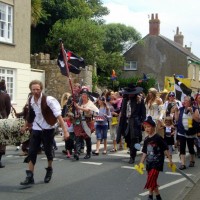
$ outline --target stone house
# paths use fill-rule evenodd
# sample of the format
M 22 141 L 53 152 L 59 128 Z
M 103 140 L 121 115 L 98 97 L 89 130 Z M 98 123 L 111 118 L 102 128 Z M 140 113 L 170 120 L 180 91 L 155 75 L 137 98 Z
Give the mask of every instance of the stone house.
M 27 96 L 29 92 L 29 82 L 34 79 L 38 79 L 44 81 L 44 71 L 42 70 L 32 69 L 30 63 L 30 40 L 31 18 L 31 0 L 1 0 L 0 3 L 0 79 L 5 79 L 7 86 L 7 91 L 10 96 L 12 101 L 12 105 L 16 108 L 17 112 L 21 112 L 22 107 L 24 106 L 27 100 Z
M 174 36 L 174 41 L 171 40 L 164 36 L 160 34 L 160 21 L 157 13 L 156 15 L 152 14 L 149 23 L 149 32 L 143 39 L 132 46 L 129 50 L 124 53 L 124 55 L 126 62 L 124 66 L 123 73 L 123 77 L 125 78 L 133 76 L 140 76 L 144 73 L 148 75 L 148 74 L 156 78 L 157 82 L 162 90 L 164 86 L 164 76 L 173 76 L 174 74 L 183 76 L 185 78 L 191 78 L 191 85 L 193 90 L 197 90 L 200 86 L 199 87 L 200 77 L 200 69 L 198 64 L 194 64 L 200 62 L 200 59 L 191 52 L 191 48 L 183 46 L 184 40 L 183 42 L 184 37 L 177 26 L 176 34 Z

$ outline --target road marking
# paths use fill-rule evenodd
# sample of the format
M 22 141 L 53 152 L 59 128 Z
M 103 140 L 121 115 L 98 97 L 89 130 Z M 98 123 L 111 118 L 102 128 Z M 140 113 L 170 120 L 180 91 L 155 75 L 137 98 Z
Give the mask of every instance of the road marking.
M 53 161 L 63 161 L 64 159 L 53 158 Z M 47 160 L 47 158 L 45 157 L 40 158 L 43 160 Z
M 97 165 L 102 165 L 104 163 L 91 162 L 80 162 L 84 164 Z
M 176 175 L 182 176 L 181 175 L 181 174 L 176 172 L 165 172 L 165 174 Z M 188 176 L 193 176 L 193 174 L 185 174 Z
M 121 166 L 121 168 L 128 169 L 136 169 L 134 167 L 126 166 Z
M 179 179 L 175 181 L 171 182 L 159 187 L 159 190 L 166 189 L 164 188 L 171 187 L 173 185 L 177 184 L 186 180 L 186 178 L 182 178 L 180 179 Z M 149 194 L 148 190 L 147 192 L 145 192 L 138 195 L 142 196 L 145 196 Z
M 111 154 L 106 154 L 110 156 L 122 157 L 129 158 L 131 156 L 127 154 L 122 154 L 115 153 Z

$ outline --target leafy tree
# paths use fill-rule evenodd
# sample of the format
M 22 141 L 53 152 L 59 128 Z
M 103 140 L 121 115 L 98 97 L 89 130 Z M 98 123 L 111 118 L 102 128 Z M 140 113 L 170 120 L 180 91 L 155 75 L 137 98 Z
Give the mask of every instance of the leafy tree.
M 88 64 L 94 64 L 94 62 L 98 62 L 99 59 L 104 52 L 103 51 L 103 46 L 104 32 L 102 28 L 93 21 L 91 20 L 81 19 L 75 18 L 77 19 L 73 19 L 62 21 L 57 21 L 53 27 L 49 34 L 49 36 L 46 42 L 51 53 L 52 56 L 57 56 L 58 50 L 59 49 L 58 42 L 59 38 L 62 38 L 65 48 L 70 50 L 81 56 L 85 59 L 87 65 Z
M 127 26 L 123 24 L 117 23 L 110 23 L 112 24 L 104 25 L 104 30 L 105 28 L 106 35 L 104 43 L 104 47 L 106 52 L 122 52 L 128 48 L 134 43 L 140 39 L 141 39 L 141 34 L 136 31 L 133 27 Z
M 31 47 L 31 53 L 43 51 L 44 52 L 48 52 L 48 49 L 46 48 L 45 41 L 51 29 L 56 22 L 59 21 L 65 22 L 65 20 L 70 19 L 80 18 L 91 19 L 102 22 L 101 17 L 108 14 L 108 10 L 105 6 L 104 8 L 102 2 L 98 0 L 41 0 L 42 4 L 43 11 L 47 14 L 47 18 L 40 23 L 35 27 L 32 28 L 31 32 L 32 36 Z

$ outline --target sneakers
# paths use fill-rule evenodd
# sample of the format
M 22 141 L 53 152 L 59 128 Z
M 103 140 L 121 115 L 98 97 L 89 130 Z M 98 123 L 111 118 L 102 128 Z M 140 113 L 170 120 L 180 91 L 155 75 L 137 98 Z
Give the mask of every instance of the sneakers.
M 85 159 L 90 159 L 91 155 L 90 154 L 86 154 L 84 158 Z

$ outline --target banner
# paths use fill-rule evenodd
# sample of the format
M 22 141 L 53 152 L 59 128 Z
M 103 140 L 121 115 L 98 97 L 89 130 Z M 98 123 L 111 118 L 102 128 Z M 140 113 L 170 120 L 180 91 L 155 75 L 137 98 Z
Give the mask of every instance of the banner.
M 175 81 L 173 75 L 172 77 L 166 76 L 165 75 L 164 90 L 165 88 L 168 92 L 172 91 L 175 91 Z M 187 78 L 176 78 L 183 83 L 189 88 L 191 87 L 191 79 Z

